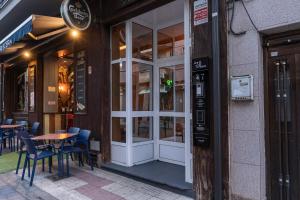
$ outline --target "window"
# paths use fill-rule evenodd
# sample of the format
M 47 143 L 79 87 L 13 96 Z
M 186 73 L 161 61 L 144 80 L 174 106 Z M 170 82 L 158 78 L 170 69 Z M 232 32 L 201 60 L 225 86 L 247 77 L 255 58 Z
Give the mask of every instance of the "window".
M 160 71 L 160 110 L 163 111 L 169 111 L 184 112 L 184 65 L 178 65 L 174 66 L 166 67 L 161 67 L 159 71 Z
M 127 57 L 126 56 L 126 31 L 125 24 L 120 24 L 118 25 L 113 27 L 112 30 L 112 60 L 115 60 L 123 58 Z
M 117 142 L 126 143 L 126 118 L 113 117 L 112 120 L 112 141 Z
M 148 141 L 153 139 L 153 134 L 152 130 L 153 118 L 151 117 L 137 117 L 133 118 L 133 142 L 135 143 Z
M 152 102 L 153 97 L 152 80 L 152 66 L 150 65 L 133 62 L 132 69 L 133 67 L 132 74 L 132 89 L 133 107 L 133 111 L 150 111 L 153 109 Z
M 181 23 L 162 29 L 158 30 L 158 54 L 158 58 L 165 58 L 175 56 L 180 56 L 184 55 L 184 25 L 185 24 Z
M 152 29 L 146 27 L 135 23 L 132 23 L 132 41 L 133 39 L 132 46 L 132 57 L 135 58 L 148 61 L 152 61 L 153 57 L 153 33 Z
M 126 64 L 125 62 L 121 62 L 112 65 L 112 110 L 115 111 L 125 111 L 126 109 Z
M 185 125 L 184 121 L 184 117 L 160 117 L 160 139 L 166 141 L 177 142 L 184 143 L 185 132 L 184 125 Z

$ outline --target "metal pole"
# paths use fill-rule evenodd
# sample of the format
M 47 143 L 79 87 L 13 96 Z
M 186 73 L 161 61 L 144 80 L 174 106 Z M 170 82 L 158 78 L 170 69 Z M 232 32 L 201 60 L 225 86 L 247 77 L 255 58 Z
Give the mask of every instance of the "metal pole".
M 220 73 L 221 75 L 220 66 L 220 44 L 219 21 L 219 15 L 218 17 L 219 9 L 219 0 L 212 0 L 212 48 L 213 70 L 213 108 L 214 118 L 213 116 L 214 122 L 214 160 L 214 200 L 223 200 L 223 189 L 222 184 L 223 186 L 222 175 L 222 151 L 221 118 L 221 94 Z
M 282 144 L 281 119 L 282 118 L 281 113 L 281 84 L 280 67 L 280 63 L 279 61 L 275 63 L 276 67 L 277 75 L 277 82 L 276 97 L 278 121 L 278 142 L 279 160 L 279 176 L 278 180 L 280 189 L 279 192 L 279 199 L 282 200 L 283 200 L 283 174 L 282 169 L 283 171 L 282 164 Z
M 284 152 L 285 162 L 284 160 L 285 166 L 285 178 L 286 196 L 286 200 L 290 200 L 290 183 L 289 164 L 289 146 L 288 127 L 287 110 L 289 105 L 288 104 L 288 92 L 287 92 L 289 88 L 288 83 L 287 65 L 286 61 L 282 61 L 281 63 L 283 67 L 283 88 L 284 92 L 283 96 L 284 104 Z

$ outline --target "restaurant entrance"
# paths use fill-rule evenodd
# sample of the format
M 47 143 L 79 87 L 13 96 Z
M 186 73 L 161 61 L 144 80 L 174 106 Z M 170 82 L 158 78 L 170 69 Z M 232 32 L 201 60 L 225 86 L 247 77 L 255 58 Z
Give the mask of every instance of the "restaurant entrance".
M 300 110 L 298 104 L 300 100 L 300 84 L 299 80 L 300 72 L 300 44 L 294 44 L 277 46 L 268 48 L 267 70 L 268 86 L 268 97 L 268 112 L 269 120 L 267 125 L 269 130 L 267 136 L 270 149 L 267 155 L 269 162 L 268 175 L 269 173 L 269 191 L 270 199 L 282 200 L 295 199 L 300 199 L 300 193 L 298 188 L 300 179 L 299 166 L 300 168 L 299 150 L 300 134 L 299 130 L 300 120 Z
M 192 155 L 190 145 L 190 73 L 189 62 L 190 54 L 188 45 L 190 40 L 189 17 L 189 1 L 178 0 L 111 27 L 111 80 L 112 108 L 111 131 L 112 137 L 111 148 L 113 163 L 129 167 L 157 160 L 185 166 L 185 178 L 187 182 L 192 182 Z

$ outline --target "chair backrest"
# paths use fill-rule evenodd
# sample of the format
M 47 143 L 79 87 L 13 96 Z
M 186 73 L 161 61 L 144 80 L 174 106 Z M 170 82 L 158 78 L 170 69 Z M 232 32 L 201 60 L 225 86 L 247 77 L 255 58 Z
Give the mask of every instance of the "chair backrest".
M 13 119 L 12 119 L 9 118 L 5 120 L 4 124 L 7 125 L 11 125 L 13 123 Z
M 23 120 L 21 121 L 16 121 L 16 124 L 19 125 L 27 126 L 28 124 L 28 122 Z
M 28 137 L 21 137 L 21 138 L 24 143 L 26 147 L 27 153 L 30 154 L 36 154 L 37 152 L 36 148 L 32 140 Z
M 32 135 L 36 135 L 39 129 L 40 125 L 40 123 L 38 122 L 34 122 L 32 125 L 31 129 L 31 133 Z
M 91 132 L 90 130 L 80 130 L 79 135 L 77 137 L 76 143 L 77 145 L 84 144 L 87 148 L 88 146 L 89 139 Z
M 29 138 L 29 135 L 27 131 L 25 130 L 19 130 L 21 131 L 17 131 L 16 134 L 17 138 L 21 140 L 22 142 L 22 138 Z
M 70 133 L 78 134 L 80 132 L 80 128 L 76 127 L 70 127 L 67 132 Z

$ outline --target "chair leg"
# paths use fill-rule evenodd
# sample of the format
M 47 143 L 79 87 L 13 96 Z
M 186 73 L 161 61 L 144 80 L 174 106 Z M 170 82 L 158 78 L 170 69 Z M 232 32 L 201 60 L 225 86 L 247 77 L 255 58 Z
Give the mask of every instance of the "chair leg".
M 60 158 L 60 153 L 57 154 L 58 166 L 58 175 L 61 176 L 61 171 Z
M 35 157 L 34 162 L 32 170 L 32 173 L 30 181 L 30 186 L 32 186 L 33 181 L 35 173 L 36 166 L 37 162 L 37 160 Z
M 21 180 L 24 180 L 24 177 L 26 169 L 28 163 L 28 159 L 30 159 L 26 156 L 28 155 L 26 155 L 23 167 L 22 177 Z
M 28 159 L 28 176 L 29 178 L 31 173 L 30 172 L 31 165 L 30 167 L 30 159 Z
M 67 169 L 67 176 L 70 176 L 69 169 L 69 153 L 67 153 L 66 156 L 66 163 L 67 167 L 66 165 Z
M 72 161 L 74 161 L 72 152 L 70 155 Z
M 45 169 L 45 159 L 42 159 L 42 170 L 44 173 Z
M 20 165 L 21 160 L 23 152 L 19 151 L 19 155 L 17 164 L 16 173 L 17 175 L 18 173 L 18 172 Z
M 90 155 L 89 152 L 86 152 L 88 159 L 88 161 L 92 171 L 93 171 L 93 163 Z
M 63 177 L 64 175 L 64 155 L 65 154 L 61 153 L 61 171 Z
M 1 141 L 0 144 L 0 157 L 2 154 L 2 149 L 3 141 Z
M 81 166 L 84 167 L 84 155 L 82 151 L 81 156 Z
M 52 171 L 52 157 L 49 157 L 48 163 L 49 167 L 49 173 L 52 173 L 51 169 Z
M 15 143 L 16 145 L 15 141 L 15 137 L 13 137 L 13 143 L 12 147 L 13 149 L 13 153 L 15 150 Z

